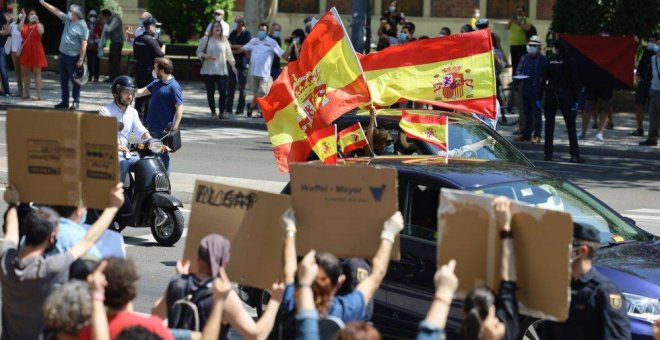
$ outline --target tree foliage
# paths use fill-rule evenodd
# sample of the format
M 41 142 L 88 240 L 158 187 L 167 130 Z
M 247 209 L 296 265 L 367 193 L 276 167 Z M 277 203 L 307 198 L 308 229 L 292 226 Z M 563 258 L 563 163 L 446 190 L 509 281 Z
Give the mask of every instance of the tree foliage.
M 148 11 L 159 21 L 163 23 L 162 29 L 164 33 L 168 34 L 174 43 L 184 43 L 194 36 L 200 34 L 213 19 L 212 14 L 215 9 L 220 8 L 225 10 L 227 18 L 231 18 L 231 13 L 233 9 L 233 0 L 188 0 L 184 1 L 178 0 L 149 0 L 147 4 Z

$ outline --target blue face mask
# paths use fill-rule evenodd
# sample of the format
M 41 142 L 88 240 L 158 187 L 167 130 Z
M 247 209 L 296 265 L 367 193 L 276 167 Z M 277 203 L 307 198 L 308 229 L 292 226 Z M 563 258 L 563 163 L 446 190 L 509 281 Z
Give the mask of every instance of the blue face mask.
M 537 46 L 533 46 L 527 45 L 526 49 L 528 54 L 535 54 L 539 52 L 539 47 Z
M 267 35 L 265 31 L 259 31 L 258 33 L 258 37 L 260 40 L 264 40 L 265 39 Z
M 391 142 L 389 142 L 385 147 L 383 150 L 383 155 L 394 155 L 394 144 Z
M 408 40 L 408 38 L 407 34 L 403 33 L 401 33 L 399 39 L 402 42 L 404 42 Z
M 156 30 L 156 32 L 155 32 L 157 37 L 160 35 L 161 31 L 160 27 L 159 29 L 158 27 Z
M 660 45 L 655 45 L 653 50 L 655 54 L 656 52 L 656 54 L 659 53 L 660 53 Z
M 275 38 L 279 38 L 280 36 L 280 31 L 275 31 L 273 34 L 273 35 Z
M 144 20 L 140 19 L 138 21 L 137 27 L 143 27 L 143 21 Z
M 88 213 L 87 209 L 85 209 L 83 214 L 78 224 L 82 225 L 86 223 L 87 217 L 87 213 Z
M 396 11 L 396 7 L 395 6 L 391 6 L 388 8 L 390 13 L 394 13 Z
M 647 49 L 651 51 L 653 51 L 656 44 L 654 43 L 649 42 L 647 46 Z

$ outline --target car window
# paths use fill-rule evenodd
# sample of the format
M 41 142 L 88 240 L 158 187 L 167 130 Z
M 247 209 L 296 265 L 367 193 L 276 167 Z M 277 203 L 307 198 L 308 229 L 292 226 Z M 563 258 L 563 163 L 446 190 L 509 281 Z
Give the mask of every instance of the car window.
M 626 241 L 630 240 L 645 241 L 646 237 L 615 214 L 600 202 L 571 183 L 557 179 L 558 180 L 526 181 L 501 184 L 478 189 L 475 193 L 483 194 L 502 195 L 526 204 L 542 208 L 567 212 L 571 214 L 574 222 L 595 227 L 600 231 L 601 243 L 606 244 L 620 238 Z
M 437 236 L 437 212 L 439 201 L 439 192 L 438 188 L 417 183 L 410 182 L 408 186 L 409 189 L 408 194 L 410 212 L 406 220 L 408 225 L 404 230 L 404 234 L 430 241 L 435 241 Z

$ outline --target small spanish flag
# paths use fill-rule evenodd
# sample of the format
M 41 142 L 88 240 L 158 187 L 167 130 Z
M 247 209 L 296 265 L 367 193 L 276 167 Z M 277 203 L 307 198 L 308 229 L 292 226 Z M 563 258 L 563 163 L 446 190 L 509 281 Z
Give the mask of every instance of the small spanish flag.
M 365 134 L 359 122 L 356 123 L 341 131 L 338 135 L 338 143 L 342 153 L 345 154 L 349 153 L 355 150 L 361 149 L 368 145 L 368 142 Z
M 308 139 L 311 148 L 322 161 L 326 164 L 337 164 L 337 139 L 336 126 L 332 125 L 318 130 L 311 133 Z
M 423 114 L 412 114 L 403 109 L 401 118 L 399 125 L 407 137 L 426 141 L 437 146 L 446 151 L 447 151 L 447 144 L 448 130 L 447 117 L 443 115 Z

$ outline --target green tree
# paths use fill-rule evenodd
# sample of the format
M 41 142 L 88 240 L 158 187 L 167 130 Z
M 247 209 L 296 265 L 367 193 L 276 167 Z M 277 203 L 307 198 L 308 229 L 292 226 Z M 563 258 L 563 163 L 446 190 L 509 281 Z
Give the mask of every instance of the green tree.
M 184 43 L 194 36 L 202 33 L 208 24 L 212 19 L 212 14 L 215 9 L 220 8 L 224 9 L 226 13 L 226 17 L 230 19 L 233 8 L 233 0 L 188 0 L 184 1 L 178 0 L 149 0 L 146 7 L 153 16 L 163 23 L 162 31 L 169 35 L 173 43 Z

